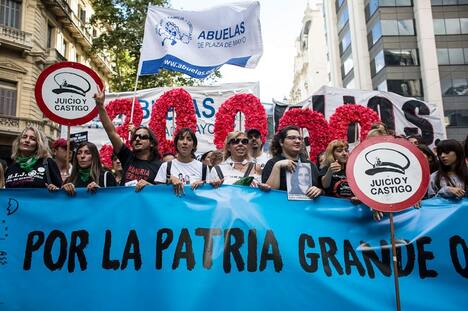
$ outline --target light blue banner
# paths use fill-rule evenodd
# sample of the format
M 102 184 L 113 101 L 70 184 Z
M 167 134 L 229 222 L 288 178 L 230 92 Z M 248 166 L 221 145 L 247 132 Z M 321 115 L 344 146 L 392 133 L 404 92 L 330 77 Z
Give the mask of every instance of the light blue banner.
M 177 198 L 169 186 L 146 187 L 140 194 L 129 188 L 104 189 L 93 195 L 79 189 L 75 198 L 69 198 L 63 193 L 50 193 L 45 190 L 0 190 L 0 310 L 312 310 L 396 310 L 388 217 L 380 223 L 374 222 L 367 206 L 351 204 L 348 200 L 322 197 L 314 201 L 288 201 L 284 192 L 263 193 L 251 188 L 224 186 L 217 190 L 207 188 L 194 191 L 187 189 L 185 197 Z M 424 202 L 421 210 L 411 209 L 395 216 L 396 239 L 408 244 L 401 247 L 400 295 L 403 310 L 465 310 L 468 292 L 467 199 L 455 201 L 432 199 Z

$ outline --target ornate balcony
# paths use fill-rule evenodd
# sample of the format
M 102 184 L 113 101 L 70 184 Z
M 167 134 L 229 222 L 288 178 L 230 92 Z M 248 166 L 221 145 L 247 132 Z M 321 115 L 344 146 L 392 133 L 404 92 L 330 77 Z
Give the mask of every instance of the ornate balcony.
M 57 49 L 53 48 L 48 48 L 47 50 L 46 61 L 46 65 L 49 65 L 57 63 L 57 62 L 66 61 L 66 59 Z
M 22 31 L 18 29 L 2 25 L 0 25 L 0 46 L 4 46 L 13 49 L 23 51 L 30 51 L 32 48 L 32 34 Z

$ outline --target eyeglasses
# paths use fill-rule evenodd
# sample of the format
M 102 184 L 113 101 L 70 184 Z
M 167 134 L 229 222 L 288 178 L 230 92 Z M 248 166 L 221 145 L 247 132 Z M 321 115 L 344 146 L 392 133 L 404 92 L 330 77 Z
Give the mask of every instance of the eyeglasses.
M 230 144 L 236 145 L 240 143 L 244 145 L 247 145 L 249 141 L 247 138 L 239 139 L 240 138 L 236 139 L 232 139 L 229 141 L 229 145 Z
M 138 138 L 141 140 L 146 140 L 150 139 L 150 136 L 146 134 L 136 134 L 133 136 L 133 140 L 136 140 Z
M 286 136 L 285 138 L 289 140 L 298 140 L 302 141 L 304 139 L 300 136 L 296 136 L 290 135 L 292 136 Z

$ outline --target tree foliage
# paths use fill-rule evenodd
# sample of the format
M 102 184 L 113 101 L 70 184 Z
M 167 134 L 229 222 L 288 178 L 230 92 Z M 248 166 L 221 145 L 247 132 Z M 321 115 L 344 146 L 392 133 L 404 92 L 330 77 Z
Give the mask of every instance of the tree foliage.
M 102 34 L 93 40 L 93 52 L 108 52 L 114 64 L 114 74 L 110 82 L 112 91 L 126 91 L 133 90 L 135 82 L 139 59 L 141 46 L 143 41 L 144 32 L 144 28 L 148 5 L 150 4 L 167 7 L 170 3 L 165 0 L 92 0 L 93 8 L 95 12 L 91 20 L 93 24 L 105 30 Z M 165 86 L 172 86 L 193 85 L 201 82 L 190 78 L 180 73 L 164 70 L 162 70 L 156 75 L 141 76 L 139 79 L 138 89 Z M 213 77 L 220 76 L 217 72 Z

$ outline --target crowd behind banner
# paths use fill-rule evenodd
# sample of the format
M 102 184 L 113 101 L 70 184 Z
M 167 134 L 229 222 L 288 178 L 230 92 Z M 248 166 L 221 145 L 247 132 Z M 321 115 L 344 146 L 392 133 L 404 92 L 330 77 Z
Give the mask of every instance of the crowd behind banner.
M 349 155 L 348 142 L 334 139 L 318 156 L 315 164 L 310 161 L 303 139 L 301 129 L 295 126 L 287 126 L 277 132 L 270 144 L 270 153 L 264 152 L 260 129 L 251 128 L 243 132 L 235 131 L 228 134 L 222 150 L 212 150 L 203 154 L 199 161 L 195 155 L 198 142 L 194 131 L 185 127 L 175 134 L 174 143 L 176 154 L 160 154 L 157 139 L 149 127 L 131 127 L 131 138 L 129 146 L 123 143 L 104 107 L 105 93 L 100 93 L 95 96 L 101 121 L 113 148 L 112 168 L 103 167 L 96 145 L 90 142 L 79 143 L 72 155 L 67 155 L 66 140 L 60 139 L 52 143 L 52 159 L 47 138 L 43 132 L 33 127 L 25 128 L 13 143 L 11 158 L 15 161 L 7 167 L 4 160 L 0 166 L 0 188 L 46 188 L 50 191 L 64 191 L 73 196 L 77 188 L 85 187 L 92 193 L 103 187 L 132 186 L 138 193 L 143 187 L 171 184 L 177 197 L 184 195 L 184 185 L 196 189 L 203 186 L 216 188 L 223 184 L 255 187 L 267 192 L 272 189 L 286 191 L 290 199 L 312 199 L 324 195 L 348 199 L 355 203 L 360 203 L 347 182 L 346 167 Z M 430 166 L 431 176 L 426 198 L 437 196 L 460 198 L 467 196 L 468 174 L 466 158 L 468 143 L 468 135 L 463 145 L 455 140 L 440 140 L 432 150 L 421 142 L 421 137 L 414 135 L 404 138 L 417 145 L 424 154 Z M 367 136 L 371 137 L 391 135 L 399 137 L 379 121 L 373 125 Z M 385 215 L 375 210 L 374 219 L 379 220 Z M 72 157 L 72 164 L 67 163 L 68 157 Z

